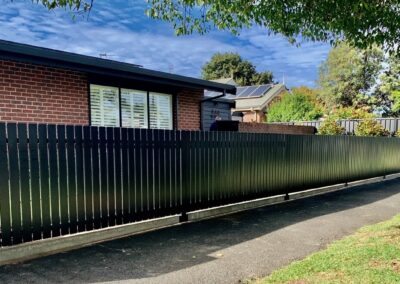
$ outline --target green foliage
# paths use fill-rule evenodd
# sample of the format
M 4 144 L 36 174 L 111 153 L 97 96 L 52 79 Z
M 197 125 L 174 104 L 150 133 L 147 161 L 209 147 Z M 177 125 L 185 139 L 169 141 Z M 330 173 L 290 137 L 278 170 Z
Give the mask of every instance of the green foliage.
M 233 1 L 221 0 L 206 1 L 202 0 L 146 0 L 147 4 L 146 14 L 152 18 L 170 22 L 178 35 L 189 34 L 196 32 L 202 34 L 214 29 L 227 30 L 235 34 L 239 33 L 241 29 L 253 26 L 258 26 L 273 34 L 279 33 L 288 38 L 289 42 L 298 43 L 299 38 L 315 41 L 323 41 L 332 43 L 345 38 L 354 46 L 361 48 L 369 47 L 375 44 L 384 46 L 389 50 L 399 50 L 398 42 L 400 37 L 400 8 L 399 0 L 300 0 L 296 1 L 288 0 L 251 1 L 245 0 L 237 0 Z M 51 9 L 58 7 L 87 11 L 92 7 L 92 0 L 32 0 Z
M 387 66 L 384 71 L 379 77 L 381 82 L 379 87 L 381 91 L 386 93 L 390 93 L 400 88 L 400 56 L 397 54 L 392 54 L 392 55 L 386 58 L 385 63 Z
M 355 130 L 355 135 L 358 136 L 389 136 L 390 133 L 383 127 L 383 125 L 372 118 L 367 118 L 358 124 Z
M 375 116 L 372 114 L 367 110 L 362 108 L 346 107 L 339 107 L 332 112 L 331 116 L 336 119 L 361 119 L 372 118 Z
M 268 71 L 263 71 L 265 72 L 258 72 L 252 76 L 254 77 L 252 79 L 251 85 L 257 85 L 268 84 L 273 82 L 273 76 L 272 72 Z
M 52 10 L 60 7 L 61 8 L 67 8 L 71 10 L 77 11 L 88 12 L 92 8 L 94 0 L 31 0 L 34 2 L 42 4 L 44 6 L 50 10 Z
M 333 42 L 346 38 L 353 45 L 361 48 L 365 48 L 374 44 L 384 45 L 389 49 L 397 49 L 400 36 L 400 21 L 396 21 L 400 16 L 398 0 L 390 0 L 386 1 L 374 0 L 302 0 L 295 1 L 285 0 L 256 1 L 240 0 L 231 1 L 221 0 L 206 1 L 201 0 L 147 0 L 148 4 L 147 15 L 153 18 L 171 22 L 177 34 L 205 33 L 215 28 L 222 30 L 228 30 L 237 35 L 241 29 L 257 25 L 273 33 L 278 33 L 288 38 L 290 42 L 296 42 L 299 37 L 308 40 Z
M 268 110 L 267 118 L 268 122 L 283 122 L 296 121 L 313 120 L 317 119 L 321 117 L 323 113 L 323 109 L 316 101 L 314 93 L 306 87 L 302 87 L 298 88 L 294 88 L 291 94 L 287 93 L 282 96 L 281 99 L 271 104 Z
M 392 101 L 393 99 L 392 111 L 395 112 L 399 113 L 400 111 L 400 90 L 397 90 L 392 92 Z
M 351 47 L 348 43 L 342 42 L 330 51 L 326 60 L 321 64 L 318 84 L 320 89 L 319 97 L 329 109 L 339 106 L 347 107 L 352 106 L 363 107 L 372 105 L 377 103 L 376 99 L 370 95 L 371 88 L 375 85 L 380 71 L 383 58 L 383 54 L 381 50 L 375 47 L 366 50 L 362 50 Z
M 387 57 L 384 63 L 386 67 L 382 73 L 379 78 L 380 79 L 379 90 L 381 95 L 385 100 L 386 112 L 391 116 L 400 116 L 400 56 L 397 54 L 393 54 Z
M 267 84 L 272 82 L 273 77 L 272 73 L 268 71 L 259 73 L 256 70 L 256 68 L 250 61 L 242 59 L 240 55 L 236 53 L 216 53 L 211 57 L 210 61 L 205 64 L 202 68 L 202 77 L 207 80 L 210 80 L 224 78 L 233 78 L 237 84 L 241 86 L 256 85 L 263 84 Z
M 321 135 L 341 135 L 345 134 L 345 128 L 344 128 L 338 124 L 334 118 L 330 117 L 329 117 L 321 123 L 321 125 L 318 130 L 318 134 Z
M 400 130 L 398 130 L 395 134 L 395 136 L 400 138 Z

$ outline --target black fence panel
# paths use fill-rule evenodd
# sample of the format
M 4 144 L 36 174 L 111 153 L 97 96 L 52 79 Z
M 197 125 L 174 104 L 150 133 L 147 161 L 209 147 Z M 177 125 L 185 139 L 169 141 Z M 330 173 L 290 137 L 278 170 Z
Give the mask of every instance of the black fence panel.
M 77 126 L 0 123 L 0 232 L 1 246 L 8 246 L 30 241 L 77 233 L 142 220 L 258 198 L 293 192 L 310 188 L 329 185 L 400 172 L 400 139 L 344 136 L 308 136 L 221 132 L 177 131 Z

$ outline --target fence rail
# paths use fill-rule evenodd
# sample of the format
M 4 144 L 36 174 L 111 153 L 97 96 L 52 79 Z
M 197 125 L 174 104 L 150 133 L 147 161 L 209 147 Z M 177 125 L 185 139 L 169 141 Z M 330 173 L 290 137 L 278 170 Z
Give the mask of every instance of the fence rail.
M 91 230 L 240 201 L 292 192 L 310 188 L 400 172 L 400 138 L 378 138 L 339 136 L 306 136 L 220 132 L 198 132 L 54 125 L 0 123 L 0 210 L 1 246 L 8 246 L 30 241 Z
M 392 134 L 393 134 L 400 130 L 400 118 L 375 118 L 375 120 L 382 124 L 383 127 Z M 357 126 L 362 120 L 363 119 L 341 119 L 337 121 L 339 125 L 345 128 L 346 133 L 350 134 L 354 134 Z M 321 125 L 323 121 L 311 121 L 289 122 L 273 122 L 272 124 L 294 125 L 298 125 L 311 126 L 315 127 L 318 129 Z

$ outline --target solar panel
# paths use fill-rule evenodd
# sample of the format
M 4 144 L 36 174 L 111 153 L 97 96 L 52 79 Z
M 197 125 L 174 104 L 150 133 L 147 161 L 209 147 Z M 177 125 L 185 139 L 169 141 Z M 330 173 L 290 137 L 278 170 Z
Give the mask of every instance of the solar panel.
M 245 92 L 248 87 L 237 87 L 236 97 L 241 97 L 241 95 Z
M 264 95 L 272 86 L 272 84 L 266 84 L 262 85 L 254 86 L 249 86 L 237 87 L 236 96 L 232 96 L 232 98 L 251 98 L 260 97 Z M 212 91 L 205 90 L 205 96 L 208 97 L 212 97 L 221 96 L 222 94 L 223 93 Z M 224 97 L 228 98 L 228 94 Z
M 250 94 L 249 97 L 259 97 L 264 95 L 271 87 L 271 85 L 260 85 L 257 89 Z
M 247 97 L 254 91 L 259 87 L 257 86 L 249 86 L 244 92 L 240 94 L 240 97 Z

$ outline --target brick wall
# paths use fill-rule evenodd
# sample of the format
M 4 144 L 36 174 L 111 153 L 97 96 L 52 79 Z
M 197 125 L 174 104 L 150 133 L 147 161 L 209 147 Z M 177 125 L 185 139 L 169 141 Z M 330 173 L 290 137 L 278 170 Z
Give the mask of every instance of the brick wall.
M 243 112 L 243 122 L 256 122 L 260 123 L 265 121 L 265 113 L 262 111 L 246 111 L 248 112 Z
M 0 121 L 29 122 L 85 125 L 89 123 L 88 106 L 87 79 L 85 75 L 78 72 L 41 66 L 5 61 L 0 60 Z
M 0 60 L 0 121 L 15 122 L 35 122 L 40 123 L 63 124 L 88 125 L 89 121 L 87 78 L 85 74 L 69 70 L 52 68 L 38 65 L 34 65 Z M 203 89 L 184 89 L 178 93 L 177 97 L 178 113 L 174 106 L 174 122 L 178 129 L 183 130 L 200 130 L 201 124 L 200 104 L 203 97 Z
M 201 122 L 200 107 L 204 92 L 202 89 L 185 89 L 178 93 L 178 114 L 177 116 L 178 120 L 177 125 L 177 129 L 182 130 L 200 130 Z
M 267 133 L 290 134 L 300 134 L 311 135 L 315 134 L 315 128 L 311 126 L 289 125 L 272 124 L 260 123 L 253 123 L 239 122 L 238 129 L 239 132 L 262 133 Z

